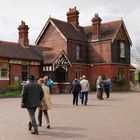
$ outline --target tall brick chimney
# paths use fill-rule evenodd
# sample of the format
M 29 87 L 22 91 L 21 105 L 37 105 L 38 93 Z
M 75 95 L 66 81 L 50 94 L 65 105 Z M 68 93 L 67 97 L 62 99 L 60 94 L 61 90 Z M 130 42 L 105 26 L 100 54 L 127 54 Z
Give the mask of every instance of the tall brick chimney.
M 67 22 L 70 23 L 77 28 L 79 27 L 79 18 L 78 20 L 79 16 L 79 13 L 77 9 L 76 11 L 76 7 L 72 8 L 69 8 L 69 10 L 66 15 L 67 15 Z
M 26 25 L 24 21 L 21 21 L 21 26 L 20 24 L 18 28 L 19 32 L 19 36 L 18 43 L 23 44 L 21 45 L 28 46 L 29 44 L 28 33 L 28 29 L 29 29 L 28 25 Z
M 99 39 L 101 34 L 101 23 L 102 19 L 99 17 L 97 13 L 96 13 L 93 19 L 92 20 L 92 39 Z

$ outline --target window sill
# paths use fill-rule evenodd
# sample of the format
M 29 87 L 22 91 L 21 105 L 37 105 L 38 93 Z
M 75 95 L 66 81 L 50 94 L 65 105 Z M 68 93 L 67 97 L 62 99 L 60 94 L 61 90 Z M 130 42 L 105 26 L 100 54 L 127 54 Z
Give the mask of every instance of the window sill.
M 5 81 L 10 79 L 8 78 L 0 78 L 0 80 L 5 80 Z

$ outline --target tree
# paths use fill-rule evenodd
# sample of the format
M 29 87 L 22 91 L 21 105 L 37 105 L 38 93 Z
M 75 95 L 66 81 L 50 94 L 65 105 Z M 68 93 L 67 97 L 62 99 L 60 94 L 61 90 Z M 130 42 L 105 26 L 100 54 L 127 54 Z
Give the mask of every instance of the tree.
M 131 63 L 136 66 L 136 67 L 138 71 L 137 72 L 136 81 L 137 79 L 140 84 L 140 45 L 136 45 L 138 46 L 133 46 L 131 50 Z

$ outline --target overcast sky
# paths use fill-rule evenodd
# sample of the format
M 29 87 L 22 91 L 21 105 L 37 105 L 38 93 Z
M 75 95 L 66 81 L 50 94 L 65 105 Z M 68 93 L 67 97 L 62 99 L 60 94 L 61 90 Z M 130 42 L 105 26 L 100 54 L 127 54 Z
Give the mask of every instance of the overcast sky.
M 66 14 L 70 7 L 71 8 L 72 8 L 76 6 L 80 14 L 79 15 L 79 22 L 81 26 L 90 25 L 91 25 L 91 20 L 94 16 L 95 12 L 96 14 L 97 12 L 102 19 L 102 22 L 106 22 L 123 18 L 125 24 L 131 39 L 132 39 L 133 45 L 135 45 L 140 44 L 140 36 L 139 38 L 140 32 L 140 1 L 138 0 L 134 0 L 130 1 L 126 0 L 115 0 L 117 1 L 109 0 L 3 0 L 5 1 L 1 1 L 0 8 L 0 40 L 3 40 L 8 41 L 17 42 L 18 38 L 18 31 L 17 29 L 22 19 L 29 27 L 29 36 L 30 44 L 34 44 L 35 41 L 49 17 L 50 15 L 53 19 L 54 18 L 66 21 Z

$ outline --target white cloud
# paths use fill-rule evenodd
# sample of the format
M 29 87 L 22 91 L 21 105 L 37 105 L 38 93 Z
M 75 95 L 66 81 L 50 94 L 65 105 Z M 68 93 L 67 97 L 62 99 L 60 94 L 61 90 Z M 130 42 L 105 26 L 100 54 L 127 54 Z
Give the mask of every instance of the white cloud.
M 105 1 L 105 0 L 55 0 L 26 0 L 22 1 L 18 0 L 5 0 L 1 2 L 0 9 L 1 9 L 0 16 L 0 40 L 18 41 L 18 31 L 17 29 L 22 20 L 24 20 L 26 24 L 30 27 L 29 32 L 29 38 L 31 43 L 33 44 L 42 29 L 48 18 L 50 14 L 52 16 L 51 17 L 66 21 L 66 14 L 69 8 L 72 8 L 76 6 L 78 11 L 80 12 L 79 19 L 80 25 L 89 25 L 91 24 L 91 20 L 94 16 L 95 13 L 99 13 L 99 15 L 102 19 L 102 22 L 106 22 L 108 21 L 120 19 L 122 16 L 123 18 L 125 23 L 128 31 L 133 42 L 134 43 L 138 40 L 140 32 L 140 17 L 139 15 L 140 11 L 139 4 L 140 6 L 140 1 L 136 0 L 135 0 L 128 2 L 128 0 L 119 0 L 115 1 L 109 0 Z

